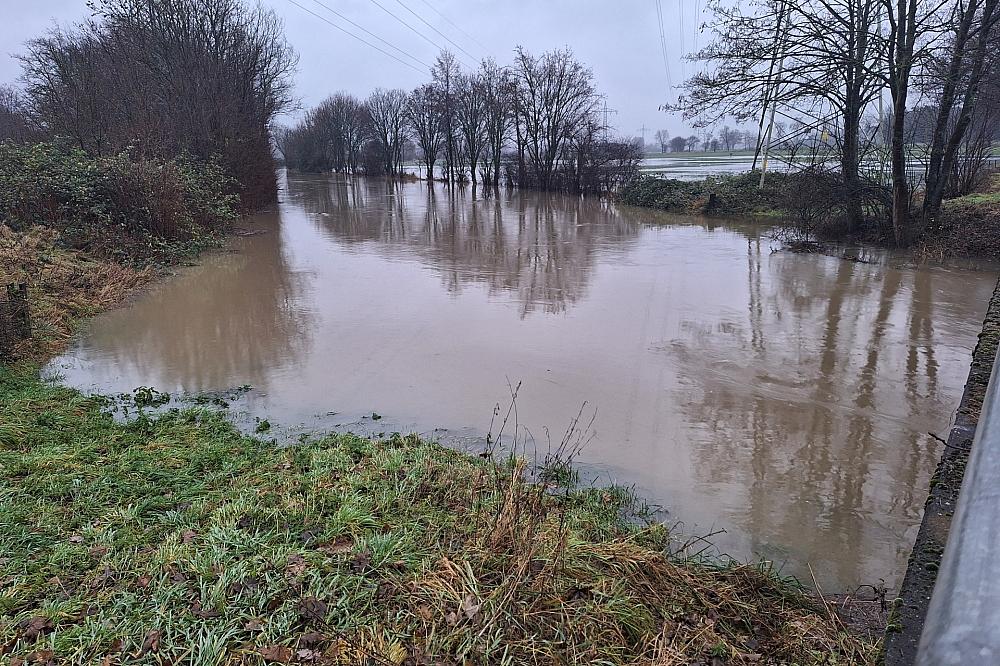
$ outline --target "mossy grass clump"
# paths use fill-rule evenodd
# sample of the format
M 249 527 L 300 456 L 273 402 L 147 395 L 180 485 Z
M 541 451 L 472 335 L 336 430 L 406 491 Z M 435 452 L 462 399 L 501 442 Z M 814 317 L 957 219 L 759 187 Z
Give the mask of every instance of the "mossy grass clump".
M 286 448 L 238 432 L 219 410 L 195 408 L 144 413 L 122 423 L 108 415 L 109 400 L 45 383 L 31 370 L 0 370 L 0 654 L 7 663 L 589 664 L 704 663 L 874 663 L 877 645 L 849 635 L 832 614 L 793 584 L 776 578 L 766 567 L 688 560 L 670 554 L 668 530 L 633 519 L 633 494 L 619 488 L 565 488 L 537 482 L 522 458 L 491 459 L 457 452 L 409 435 L 373 440 L 341 433 Z
M 779 217 L 785 214 L 785 202 L 796 182 L 797 175 L 777 172 L 768 174 L 764 189 L 760 188 L 760 171 L 752 171 L 744 173 L 710 177 L 700 180 L 686 181 L 648 176 L 639 179 L 625 188 L 618 198 L 622 203 L 680 213 L 689 213 L 731 216 Z

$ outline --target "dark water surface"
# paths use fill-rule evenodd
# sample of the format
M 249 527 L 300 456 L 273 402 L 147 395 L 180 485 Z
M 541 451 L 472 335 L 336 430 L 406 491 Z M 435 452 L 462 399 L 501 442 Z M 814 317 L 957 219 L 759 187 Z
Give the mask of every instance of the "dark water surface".
M 561 196 L 523 193 L 485 199 L 416 183 L 389 188 L 384 182 L 289 176 L 279 209 L 245 223 L 266 233 L 235 240 L 236 252 L 213 255 L 122 308 L 93 319 L 70 352 L 50 366 L 75 387 L 120 392 L 146 385 L 173 392 L 215 391 L 246 384 L 254 386 L 234 407 L 289 427 L 293 433 L 338 428 L 368 431 L 414 430 L 452 441 L 474 441 L 488 429 L 494 405 L 509 401 L 507 382 L 520 383 L 518 421 L 543 443 L 547 426 L 556 440 L 583 403 L 596 412 L 592 440 L 580 457 L 588 472 L 636 486 L 694 534 L 726 529 L 713 540 L 734 556 L 763 555 L 802 575 L 810 564 L 826 589 L 843 589 L 884 579 L 891 587 L 900 580 L 940 447 L 927 433 L 946 434 L 964 384 L 973 347 L 997 275 L 987 270 L 905 267 L 877 255 L 868 263 L 782 252 L 760 226 L 674 216 Z

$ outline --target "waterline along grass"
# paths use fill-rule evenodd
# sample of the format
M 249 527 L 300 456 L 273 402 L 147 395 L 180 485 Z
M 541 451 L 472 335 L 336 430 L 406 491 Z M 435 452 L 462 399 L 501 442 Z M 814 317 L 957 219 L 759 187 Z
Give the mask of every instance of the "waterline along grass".
M 286 448 L 238 432 L 221 412 L 199 407 L 139 415 L 118 423 L 107 413 L 108 401 L 42 382 L 33 370 L 0 370 L 0 662 L 12 664 L 687 664 L 874 664 L 879 645 L 850 635 L 822 605 L 762 567 L 686 560 L 669 554 L 670 535 L 664 527 L 629 519 L 635 498 L 621 488 L 570 488 L 533 483 L 522 458 L 493 459 L 457 452 L 411 436 L 393 436 L 377 441 L 340 433 Z

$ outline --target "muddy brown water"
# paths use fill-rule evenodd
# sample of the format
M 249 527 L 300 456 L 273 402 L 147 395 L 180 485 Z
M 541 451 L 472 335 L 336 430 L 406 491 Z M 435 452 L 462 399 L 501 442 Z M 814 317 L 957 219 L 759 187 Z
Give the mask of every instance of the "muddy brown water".
M 859 261 L 782 251 L 765 226 L 674 216 L 563 196 L 521 192 L 488 199 L 415 182 L 390 188 L 385 182 L 290 176 L 277 211 L 256 216 L 244 225 L 267 233 L 236 239 L 234 252 L 215 254 L 137 298 L 131 305 L 92 319 L 71 350 L 49 366 L 70 385 L 108 393 L 149 386 L 172 392 L 216 391 L 246 384 L 255 387 L 232 406 L 244 420 L 267 417 L 284 437 L 332 429 L 421 432 L 454 443 L 475 445 L 489 428 L 494 406 L 509 403 L 509 385 L 519 384 L 517 419 L 544 451 L 547 428 L 556 441 L 584 403 L 592 438 L 579 457 L 586 479 L 634 484 L 644 497 L 663 506 L 686 535 L 726 530 L 712 538 L 720 550 L 740 558 L 763 556 L 806 578 L 810 566 L 825 589 L 847 590 L 863 583 L 899 583 L 940 446 L 928 433 L 946 435 L 968 371 L 970 356 L 997 276 L 993 269 L 914 267 L 870 251 Z

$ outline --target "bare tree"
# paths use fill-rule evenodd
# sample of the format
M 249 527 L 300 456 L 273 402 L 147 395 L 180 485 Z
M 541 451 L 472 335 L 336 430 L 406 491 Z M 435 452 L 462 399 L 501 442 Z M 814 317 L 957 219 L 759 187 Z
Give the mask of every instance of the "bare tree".
M 340 91 L 322 102 L 314 112 L 314 121 L 324 136 L 316 138 L 327 143 L 329 155 L 328 168 L 338 172 L 352 172 L 356 170 L 364 134 L 365 112 L 363 105 L 356 97 Z
M 386 174 L 390 177 L 402 173 L 402 146 L 405 135 L 405 127 L 404 120 L 408 97 L 405 91 L 397 89 L 387 90 L 379 88 L 372 92 L 365 102 L 371 138 L 375 141 Z
M 750 3 L 715 3 L 712 29 L 716 38 L 693 57 L 709 66 L 684 84 L 686 94 L 674 107 L 704 126 L 730 116 L 740 121 L 759 119 L 763 127 L 763 108 L 777 103 L 820 118 L 832 115 L 838 118 L 841 172 L 848 193 L 850 225 L 856 228 L 862 221 L 860 169 L 862 144 L 860 129 L 865 107 L 877 96 L 880 81 L 871 66 L 879 61 L 878 20 L 881 0 L 758 0 Z
M 275 199 L 277 193 L 271 154 L 270 123 L 292 104 L 290 76 L 297 59 L 283 36 L 282 23 L 272 11 L 260 7 L 249 9 L 239 0 L 95 0 L 91 19 L 66 32 L 57 30 L 30 42 L 22 60 L 26 90 L 33 118 L 44 132 L 72 137 L 83 149 L 99 154 L 131 146 L 140 153 L 169 156 L 185 151 L 207 160 L 215 154 L 242 185 L 243 204 L 250 207 Z
M 664 129 L 656 130 L 654 137 L 660 147 L 660 152 L 665 153 L 667 152 L 670 139 L 670 134 L 668 130 Z
M 477 185 L 477 171 L 482 153 L 488 141 L 486 122 L 487 118 L 486 101 L 481 79 L 478 74 L 467 74 L 461 73 L 457 79 L 456 119 L 458 130 L 461 135 L 464 152 L 464 160 L 468 165 L 473 186 Z
M 536 58 L 519 46 L 515 52 L 515 71 L 519 83 L 518 106 L 519 123 L 526 139 L 526 148 L 534 176 L 542 189 L 549 189 L 557 159 L 573 132 L 582 127 L 589 116 L 596 110 L 598 99 L 593 83 L 593 72 L 576 60 L 569 49 L 555 50 Z
M 442 113 L 442 103 L 439 97 L 437 88 L 430 84 L 426 84 L 414 90 L 409 96 L 405 111 L 406 118 L 413 132 L 427 168 L 428 182 L 433 181 L 433 168 L 444 145 L 445 140 Z
M 19 90 L 7 85 L 0 85 L 0 141 L 9 140 L 16 142 L 23 142 L 32 138 L 34 134 L 29 120 L 26 102 Z
M 500 67 L 492 59 L 483 60 L 479 75 L 485 108 L 485 129 L 487 138 L 485 151 L 486 179 L 496 188 L 499 184 L 500 172 L 503 149 L 506 144 L 515 121 L 514 109 L 515 81 L 509 69 Z
M 933 91 L 939 102 L 930 147 L 923 210 L 925 220 L 936 216 L 941 206 L 950 174 L 954 173 L 965 134 L 972 124 L 980 99 L 980 92 L 984 81 L 991 81 L 983 75 L 990 72 L 989 64 L 991 55 L 996 59 L 996 50 L 1000 43 L 1000 9 L 998 0 L 968 0 L 956 3 L 949 25 L 950 38 L 942 58 L 943 66 L 931 75 Z
M 460 67 L 456 58 L 450 51 L 442 50 L 431 69 L 432 83 L 437 89 L 437 93 L 441 106 L 446 166 L 445 177 L 449 182 L 454 182 L 457 176 L 456 167 L 459 160 L 458 134 L 456 117 L 457 101 L 457 80 L 460 74 Z
M 731 151 L 735 149 L 740 140 L 740 131 L 732 128 L 727 125 L 725 125 L 720 129 L 718 137 L 722 144 L 722 147 L 727 151 Z

